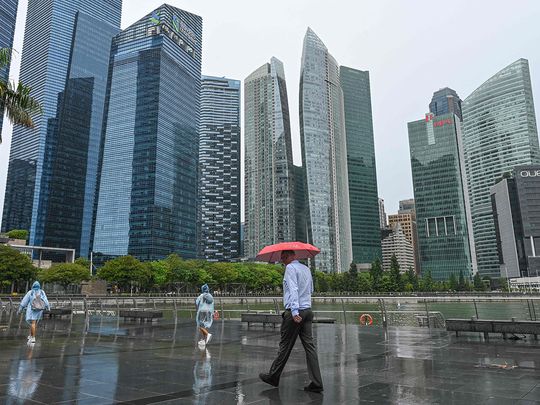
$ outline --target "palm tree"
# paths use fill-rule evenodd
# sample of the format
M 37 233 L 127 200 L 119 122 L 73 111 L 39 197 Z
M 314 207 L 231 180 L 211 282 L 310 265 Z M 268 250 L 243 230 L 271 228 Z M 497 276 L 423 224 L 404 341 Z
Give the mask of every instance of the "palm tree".
M 27 86 L 20 82 L 16 84 L 0 77 L 0 111 L 5 109 L 8 119 L 15 125 L 21 125 L 26 127 L 33 128 L 34 124 L 32 117 L 33 115 L 42 113 L 42 109 L 40 103 L 30 95 L 31 89 Z M 5 67 L 10 63 L 11 52 L 11 48 L 0 48 L 0 69 Z

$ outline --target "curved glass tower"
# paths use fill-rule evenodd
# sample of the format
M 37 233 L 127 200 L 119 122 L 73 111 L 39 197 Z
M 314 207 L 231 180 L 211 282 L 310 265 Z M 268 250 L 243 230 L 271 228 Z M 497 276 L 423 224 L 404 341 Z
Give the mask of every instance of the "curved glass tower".
M 300 83 L 300 126 L 303 162 L 305 169 L 306 189 L 307 197 L 306 214 L 308 241 L 321 249 L 321 253 L 315 257 L 315 268 L 327 272 L 342 272 L 347 270 L 352 260 L 352 249 L 348 185 L 347 150 L 345 126 L 344 99 L 340 81 L 339 66 L 324 44 L 309 27 L 304 39 Z
M 283 64 L 278 59 L 273 57 L 270 62 L 263 65 L 246 78 L 245 84 L 245 255 L 249 258 L 254 258 L 260 249 L 269 244 L 296 240 L 295 225 L 294 175 L 288 102 Z
M 465 162 L 470 198 L 472 221 L 479 273 L 498 278 L 500 274 L 495 228 L 490 197 L 490 188 L 500 179 L 503 174 L 512 170 L 514 166 L 540 163 L 540 151 L 528 62 L 524 59 L 519 59 L 500 71 L 475 90 L 463 103 L 463 135 Z

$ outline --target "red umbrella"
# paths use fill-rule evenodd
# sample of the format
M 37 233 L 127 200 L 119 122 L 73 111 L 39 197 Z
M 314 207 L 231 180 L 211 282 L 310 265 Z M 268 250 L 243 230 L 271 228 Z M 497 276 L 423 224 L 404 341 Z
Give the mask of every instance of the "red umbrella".
M 310 244 L 299 242 L 285 242 L 267 246 L 260 251 L 256 257 L 256 260 L 268 262 L 279 262 L 281 259 L 281 252 L 289 250 L 295 252 L 295 259 L 303 259 L 312 258 L 320 252 L 320 249 Z

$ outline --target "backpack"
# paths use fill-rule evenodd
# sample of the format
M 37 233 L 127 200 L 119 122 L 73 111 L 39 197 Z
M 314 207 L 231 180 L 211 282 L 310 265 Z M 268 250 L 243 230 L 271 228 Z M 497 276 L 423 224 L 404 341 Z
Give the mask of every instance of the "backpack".
M 35 295 L 34 293 L 34 297 L 31 302 L 31 306 L 32 310 L 37 310 L 41 311 L 44 310 L 46 305 L 41 295 L 41 291 L 39 291 L 39 295 Z
M 204 293 L 203 298 L 204 299 L 202 299 L 204 303 L 211 304 L 214 302 L 213 297 L 208 293 Z

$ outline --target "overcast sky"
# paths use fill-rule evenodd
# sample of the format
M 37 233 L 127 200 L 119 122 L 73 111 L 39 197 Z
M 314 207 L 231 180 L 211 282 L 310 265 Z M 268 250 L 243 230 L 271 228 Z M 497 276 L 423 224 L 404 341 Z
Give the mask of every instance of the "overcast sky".
M 241 0 L 169 0 L 169 4 L 203 16 L 203 74 L 228 77 L 242 80 L 274 55 L 284 63 L 288 89 L 295 164 L 301 161 L 298 114 L 298 92 L 302 41 L 308 25 L 317 33 L 339 64 L 370 71 L 379 196 L 385 199 L 387 214 L 397 211 L 399 200 L 413 197 L 407 130 L 407 122 L 422 118 L 426 112 L 433 92 L 445 86 L 453 87 L 463 99 L 492 75 L 518 58 L 529 59 L 535 100 L 540 103 L 540 0 L 454 0 L 450 1 L 406 0 L 279 0 L 267 1 Z M 163 0 L 123 0 L 122 28 L 126 27 L 162 4 Z M 3 142 L 0 146 L 0 208 L 3 204 L 11 134 L 10 125 L 4 125 Z M 22 49 L 27 0 L 20 0 L 14 48 Z M 18 78 L 19 56 L 12 67 L 11 78 Z

